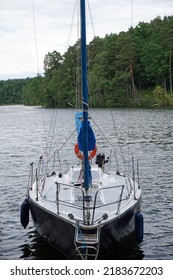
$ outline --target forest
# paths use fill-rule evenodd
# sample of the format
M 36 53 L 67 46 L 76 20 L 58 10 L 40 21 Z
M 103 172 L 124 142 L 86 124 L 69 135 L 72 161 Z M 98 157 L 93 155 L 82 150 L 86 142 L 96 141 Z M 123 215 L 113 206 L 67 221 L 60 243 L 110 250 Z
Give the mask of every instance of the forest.
M 158 17 L 148 23 L 141 22 L 134 28 L 131 27 L 127 32 L 121 32 L 118 34 L 107 34 L 104 38 L 96 37 L 87 45 L 88 58 L 88 78 L 90 107 L 94 108 L 109 107 L 164 107 L 168 108 L 173 106 L 173 91 L 172 87 L 173 71 L 173 16 L 165 16 L 164 18 Z M 45 55 L 44 62 L 44 76 L 39 75 L 34 78 L 30 78 L 14 80 L 0 81 L 0 104 L 12 104 L 39 105 L 47 107 L 52 107 L 65 108 L 71 106 L 80 107 L 81 100 L 80 69 L 80 65 L 79 61 L 80 55 L 79 41 L 71 47 L 62 55 L 56 50 L 51 53 L 49 52 Z

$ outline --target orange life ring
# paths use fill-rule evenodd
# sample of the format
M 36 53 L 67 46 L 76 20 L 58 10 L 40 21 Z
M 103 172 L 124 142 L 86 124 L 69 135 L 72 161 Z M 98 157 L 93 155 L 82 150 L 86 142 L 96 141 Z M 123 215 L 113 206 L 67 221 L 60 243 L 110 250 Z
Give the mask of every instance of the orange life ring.
M 77 157 L 81 160 L 83 160 L 84 156 L 83 157 L 83 152 L 79 150 L 78 143 L 77 143 L 74 148 L 74 151 Z M 97 146 L 95 144 L 95 148 L 93 150 L 89 151 L 88 156 L 88 160 L 91 160 L 96 154 L 97 150 Z

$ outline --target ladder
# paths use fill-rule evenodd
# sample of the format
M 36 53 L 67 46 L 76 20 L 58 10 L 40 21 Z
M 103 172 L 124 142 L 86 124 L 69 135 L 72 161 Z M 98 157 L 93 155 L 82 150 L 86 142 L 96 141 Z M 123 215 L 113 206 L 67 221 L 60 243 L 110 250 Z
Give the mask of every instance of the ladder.
M 78 224 L 78 227 L 76 227 L 75 236 L 75 245 L 77 253 L 77 257 L 81 258 L 79 259 L 88 260 L 97 259 L 98 254 L 99 250 L 99 228 L 93 229 L 87 229 L 81 228 Z

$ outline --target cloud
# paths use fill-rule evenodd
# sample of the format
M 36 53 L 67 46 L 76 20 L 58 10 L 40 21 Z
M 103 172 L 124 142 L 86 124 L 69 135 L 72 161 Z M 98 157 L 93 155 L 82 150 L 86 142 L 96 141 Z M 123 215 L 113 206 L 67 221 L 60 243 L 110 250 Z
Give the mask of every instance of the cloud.
M 76 0 L 30 0 L 26 1 L 22 0 L 0 0 L 0 36 L 1 40 L 0 47 L 0 79 L 34 76 L 38 73 L 37 64 L 36 49 L 34 31 L 34 24 L 35 24 L 37 47 L 38 52 L 39 68 L 41 74 L 43 70 L 43 61 L 45 54 L 54 50 L 64 53 L 69 44 L 73 45 L 77 39 L 77 31 L 72 30 L 73 36 L 69 37 L 69 33 L 75 4 Z M 158 16 L 173 15 L 173 9 L 172 0 L 155 0 L 151 1 L 147 0 L 90 0 L 89 2 L 94 25 L 95 35 L 103 37 L 107 34 L 114 33 L 118 33 L 121 31 L 127 31 L 132 23 L 134 27 L 141 21 L 149 21 Z M 89 40 L 92 40 L 94 33 L 92 29 L 92 23 L 89 19 L 88 30 Z M 90 17 L 89 11 L 87 16 Z M 33 20 L 33 13 L 34 15 L 34 23 Z M 71 38 L 70 42 L 67 41 Z M 132 8 L 133 1 L 133 10 Z M 33 9 L 34 2 L 34 11 Z

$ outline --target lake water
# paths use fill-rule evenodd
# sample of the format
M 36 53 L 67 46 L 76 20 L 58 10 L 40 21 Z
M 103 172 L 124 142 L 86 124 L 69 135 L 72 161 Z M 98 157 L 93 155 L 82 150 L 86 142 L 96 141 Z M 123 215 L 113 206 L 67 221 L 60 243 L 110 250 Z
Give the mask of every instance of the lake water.
M 132 153 L 139 160 L 140 174 L 140 184 L 142 188 L 142 208 L 145 224 L 144 228 L 145 232 L 143 242 L 137 246 L 132 242 L 122 248 L 112 256 L 112 259 L 173 259 L 173 110 L 139 110 L 115 109 L 113 110 L 92 110 L 91 115 L 95 121 L 95 129 L 98 134 L 98 144 L 107 150 L 107 142 L 103 140 L 103 133 L 107 138 L 116 147 L 126 156 L 130 158 Z M 29 106 L 4 106 L 0 107 L 0 219 L 0 259 L 62 259 L 64 258 L 48 245 L 37 233 L 33 226 L 31 218 L 28 228 L 24 230 L 20 224 L 20 206 L 24 199 L 28 182 L 29 164 L 38 160 L 46 145 L 46 140 L 48 133 L 52 135 L 50 140 L 59 148 L 74 130 L 74 110 L 60 110 L 42 109 L 38 107 L 30 107 Z M 69 140 L 70 144 L 64 154 L 68 155 L 70 148 L 71 150 L 75 142 L 74 136 Z M 56 123 L 51 122 L 53 116 L 56 116 Z M 50 131 L 54 131 L 54 138 Z M 102 133 L 97 127 L 101 127 Z

